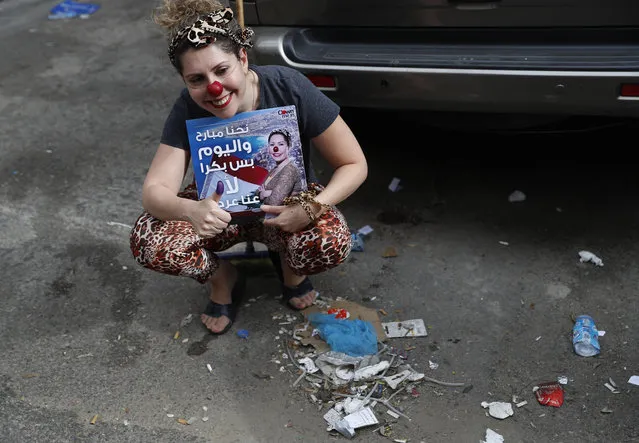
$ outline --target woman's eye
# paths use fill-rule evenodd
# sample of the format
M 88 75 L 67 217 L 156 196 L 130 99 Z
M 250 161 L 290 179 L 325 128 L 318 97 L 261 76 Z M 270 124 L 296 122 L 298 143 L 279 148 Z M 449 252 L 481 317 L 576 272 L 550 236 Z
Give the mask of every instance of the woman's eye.
M 224 67 L 226 68 L 222 68 L 217 70 L 217 74 L 220 75 L 220 76 L 225 74 L 228 70 L 228 68 Z

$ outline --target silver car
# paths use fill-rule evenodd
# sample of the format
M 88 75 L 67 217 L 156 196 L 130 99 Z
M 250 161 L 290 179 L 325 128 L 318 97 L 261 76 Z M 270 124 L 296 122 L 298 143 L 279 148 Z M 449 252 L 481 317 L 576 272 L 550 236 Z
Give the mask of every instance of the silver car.
M 395 0 L 246 0 L 243 4 L 245 23 L 257 32 L 251 56 L 257 63 L 287 65 L 304 73 L 329 96 L 342 106 L 391 109 L 572 115 L 639 116 L 639 3 L 635 0 Z

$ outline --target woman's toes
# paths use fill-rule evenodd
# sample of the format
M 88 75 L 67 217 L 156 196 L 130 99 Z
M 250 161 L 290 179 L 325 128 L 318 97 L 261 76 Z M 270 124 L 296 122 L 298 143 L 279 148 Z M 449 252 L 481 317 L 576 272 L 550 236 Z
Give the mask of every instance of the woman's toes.
M 215 333 L 219 333 L 221 331 L 227 326 L 230 321 L 227 317 L 224 316 L 215 318 L 204 314 L 202 314 L 202 321 L 205 326 L 210 330 Z

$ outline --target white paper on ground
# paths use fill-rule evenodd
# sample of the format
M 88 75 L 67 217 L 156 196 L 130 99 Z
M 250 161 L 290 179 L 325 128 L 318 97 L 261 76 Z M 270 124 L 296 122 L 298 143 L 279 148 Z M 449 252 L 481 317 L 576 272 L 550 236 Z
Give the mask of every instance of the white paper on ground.
M 378 424 L 379 423 L 375 415 L 370 407 L 366 407 L 344 417 L 344 420 L 347 421 L 350 426 L 355 429 L 362 427 Z
M 357 232 L 360 234 L 365 236 L 373 232 L 373 228 L 368 225 L 363 226 L 365 227 L 360 228 Z
M 579 252 L 580 260 L 580 262 L 592 262 L 594 265 L 599 266 L 604 266 L 603 261 L 597 256 L 593 253 L 589 251 L 588 251 L 583 250 Z
M 331 428 L 334 428 L 336 423 L 337 423 L 343 419 L 342 415 L 334 409 L 330 409 L 323 417 L 326 422 L 328 423 Z
M 485 440 L 481 440 L 481 443 L 502 443 L 505 441 L 504 440 L 503 436 L 497 433 L 491 429 L 487 427 L 485 438 Z
M 311 374 L 312 374 L 319 371 L 319 370 L 312 359 L 308 357 L 304 357 L 304 358 L 298 360 L 298 363 L 303 366 L 306 371 L 307 372 Z
M 488 408 L 490 416 L 500 419 L 504 419 L 515 414 L 512 408 L 512 404 L 508 402 L 482 402 L 481 405 L 484 408 Z
M 381 323 L 388 338 L 412 337 L 427 336 L 427 330 L 423 319 L 415 319 L 398 322 L 389 322 Z
M 629 378 L 628 383 L 631 384 L 639 386 L 639 377 L 638 375 L 634 375 Z

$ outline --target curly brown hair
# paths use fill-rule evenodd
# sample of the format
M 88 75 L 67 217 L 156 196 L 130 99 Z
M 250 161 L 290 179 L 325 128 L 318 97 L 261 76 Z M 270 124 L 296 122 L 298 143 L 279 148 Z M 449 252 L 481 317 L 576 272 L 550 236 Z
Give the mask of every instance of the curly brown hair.
M 158 25 L 164 29 L 169 42 L 182 28 L 192 25 L 199 18 L 203 15 L 208 14 L 225 7 L 223 4 L 216 0 L 162 0 L 162 4 L 153 11 L 153 21 Z M 236 42 L 229 38 L 222 36 L 216 37 L 216 43 L 224 52 L 235 55 L 239 59 L 242 47 Z M 182 71 L 181 56 L 189 47 L 188 42 L 184 41 L 175 49 L 175 67 L 180 74 Z M 241 28 L 234 18 L 229 25 L 229 29 L 233 32 L 238 32 Z

